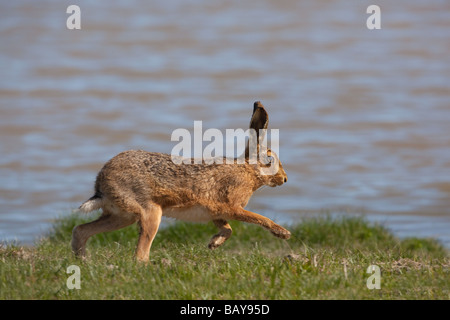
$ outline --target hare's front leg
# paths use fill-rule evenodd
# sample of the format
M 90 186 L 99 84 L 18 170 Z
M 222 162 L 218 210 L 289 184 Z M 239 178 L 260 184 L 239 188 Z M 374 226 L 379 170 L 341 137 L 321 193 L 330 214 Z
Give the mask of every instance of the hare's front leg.
M 240 208 L 235 209 L 233 213 L 227 215 L 227 219 L 234 220 L 256 224 L 257 224 L 267 229 L 275 236 L 282 239 L 289 239 L 291 235 L 289 231 L 277 224 L 271 220 L 263 216 L 253 212 Z
M 139 218 L 140 233 L 137 247 L 136 252 L 136 258 L 137 260 L 145 262 L 149 260 L 149 254 L 152 243 L 157 232 L 161 221 L 162 214 L 162 210 L 160 206 L 155 204 L 151 204 L 148 209 L 143 210 Z
M 215 249 L 220 246 L 231 236 L 232 232 L 231 226 L 229 225 L 227 221 L 219 219 L 217 220 L 213 220 L 213 222 L 219 229 L 219 233 L 213 236 L 210 241 L 208 245 L 209 249 Z

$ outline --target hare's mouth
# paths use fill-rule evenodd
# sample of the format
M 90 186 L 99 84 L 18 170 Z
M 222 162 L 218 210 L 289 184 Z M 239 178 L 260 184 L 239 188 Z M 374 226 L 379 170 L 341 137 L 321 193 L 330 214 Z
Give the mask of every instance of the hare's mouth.
M 272 180 L 269 184 L 270 187 L 275 187 L 279 186 L 283 184 L 283 182 L 273 181 Z
M 281 186 L 282 185 L 287 182 L 287 177 L 283 177 L 285 178 L 282 178 L 270 181 L 268 185 L 271 187 Z

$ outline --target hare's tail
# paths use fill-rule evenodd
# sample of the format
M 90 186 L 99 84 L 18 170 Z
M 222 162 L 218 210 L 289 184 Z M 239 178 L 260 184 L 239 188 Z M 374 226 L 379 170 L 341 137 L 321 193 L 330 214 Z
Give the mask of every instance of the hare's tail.
M 79 208 L 79 211 L 86 213 L 88 213 L 92 211 L 100 209 L 102 205 L 102 197 L 96 194 L 95 195 L 82 204 Z

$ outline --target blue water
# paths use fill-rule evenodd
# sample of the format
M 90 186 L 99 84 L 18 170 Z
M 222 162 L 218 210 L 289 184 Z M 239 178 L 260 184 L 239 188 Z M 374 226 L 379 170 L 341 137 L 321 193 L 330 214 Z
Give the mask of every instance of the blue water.
M 96 174 L 104 162 L 123 150 L 131 149 L 170 152 L 175 143 L 170 141 L 171 132 L 177 128 L 193 129 L 194 120 L 203 120 L 203 128 L 247 128 L 254 101 L 261 100 L 269 111 L 271 128 L 280 130 L 280 157 L 289 176 L 288 184 L 278 188 L 266 188 L 256 193 L 249 204 L 250 209 L 282 222 L 294 222 L 311 213 L 329 212 L 366 215 L 371 221 L 382 221 L 399 236 L 435 237 L 450 247 L 450 56 L 450 24 L 447 1 L 376 1 L 381 8 L 381 30 L 367 30 L 366 25 L 368 1 L 299 2 L 295 1 L 260 1 L 256 4 L 239 1 L 121 1 L 109 2 L 77 1 L 81 9 L 81 30 L 66 30 L 67 2 L 20 0 L 0 3 L 0 155 L 0 240 L 30 243 L 45 233 L 55 217 L 67 214 L 91 195 Z

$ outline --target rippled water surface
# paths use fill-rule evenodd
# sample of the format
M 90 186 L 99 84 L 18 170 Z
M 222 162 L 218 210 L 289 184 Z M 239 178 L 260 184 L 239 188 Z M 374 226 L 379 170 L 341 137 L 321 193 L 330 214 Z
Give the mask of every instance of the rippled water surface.
M 91 195 L 96 174 L 102 164 L 120 151 L 131 149 L 170 152 L 175 143 L 170 141 L 171 132 L 178 127 L 193 130 L 193 120 L 203 120 L 203 128 L 247 128 L 254 100 L 261 100 L 269 111 L 271 128 L 280 129 L 280 157 L 289 176 L 288 183 L 276 189 L 266 188 L 256 193 L 249 204 L 249 208 L 283 223 L 296 222 L 301 216 L 326 212 L 334 214 L 365 214 L 371 220 L 384 223 L 400 236 L 436 237 L 450 247 L 450 25 L 448 1 L 376 1 L 381 8 L 381 30 L 368 30 L 366 25 L 368 1 L 199 1 L 76 1 L 81 9 L 81 30 L 67 30 L 66 25 L 68 1 L 18 1 L 0 2 L 0 240 L 15 240 L 28 244 L 46 232 L 53 218 L 68 213 Z

